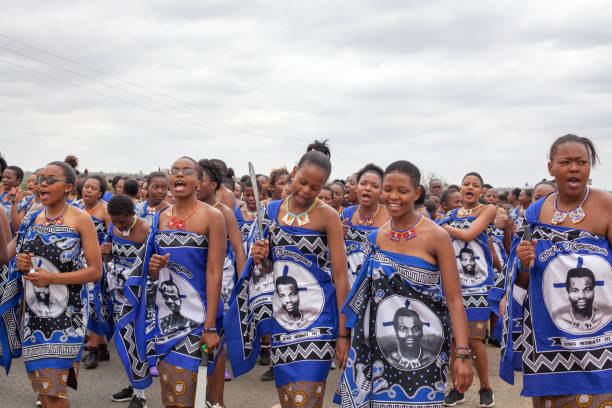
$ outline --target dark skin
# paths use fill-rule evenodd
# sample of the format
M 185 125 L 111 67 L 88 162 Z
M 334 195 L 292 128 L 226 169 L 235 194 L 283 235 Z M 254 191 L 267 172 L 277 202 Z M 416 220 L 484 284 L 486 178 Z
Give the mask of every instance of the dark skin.
M 85 209 L 93 209 L 91 216 L 103 221 L 107 229 L 110 225 L 110 217 L 107 212 L 105 203 L 101 201 L 103 194 L 101 190 L 100 181 L 95 178 L 88 178 L 83 185 L 82 194 L 82 200 L 85 205 Z M 98 347 L 101 344 L 105 344 L 106 340 L 104 336 L 92 332 L 90 335 L 90 344 L 92 348 Z
M 221 202 L 225 205 L 230 208 L 234 208 L 236 200 L 236 198 L 233 191 L 229 190 L 223 183 L 219 188 L 216 193 L 216 200 Z
M 149 231 L 149 225 L 143 218 L 139 218 L 127 237 L 121 235 L 121 231 L 127 231 L 132 224 L 134 220 L 135 215 L 129 215 L 122 214 L 118 215 L 109 215 L 114 226 L 113 231 L 113 236 L 119 236 L 133 242 L 141 244 L 145 242 Z M 101 243 L 101 254 L 110 254 L 112 249 L 112 242 Z
M 11 239 L 11 231 L 9 225 L 9 220 L 4 211 L 0 211 L 0 265 L 3 265 L 9 262 L 8 250 L 7 246 Z
M 492 205 L 479 206 L 478 198 L 482 195 L 482 183 L 478 177 L 474 176 L 467 176 L 462 180 L 461 191 L 463 206 L 467 210 L 472 209 L 471 217 L 476 217 L 476 219 L 469 228 L 464 230 L 452 227 L 445 224 L 443 227 L 450 236 L 465 242 L 473 241 L 489 224 L 493 223 L 497 213 L 496 207 Z M 486 349 L 480 339 L 469 338 L 469 344 L 472 351 L 480 382 L 481 388 L 485 387 L 489 387 L 488 370 L 488 363 Z M 451 377 L 453 372 L 456 359 L 453 354 L 451 361 Z
M 14 232 L 18 230 L 24 217 L 26 212 L 25 208 L 20 212 L 17 211 L 17 205 L 20 200 L 16 198 L 15 202 L 11 207 L 11 220 Z M 38 186 L 35 181 L 37 175 L 42 175 L 42 170 L 40 170 L 30 176 L 28 183 L 28 191 L 35 195 L 34 199 L 36 203 L 40 203 L 40 198 L 38 194 Z M 31 184 L 32 180 L 35 180 L 32 186 Z
M 336 291 L 336 298 L 338 310 L 340 310 L 346 299 L 349 290 L 347 264 L 342 227 L 337 212 L 331 207 L 319 201 L 309 214 L 310 222 L 307 229 L 318 231 L 327 234 L 329 251 L 332 267 L 333 280 Z M 306 162 L 299 168 L 294 168 L 292 175 L 291 192 L 292 196 L 289 202 L 289 211 L 299 214 L 309 209 L 325 184 L 329 175 L 324 169 L 314 164 Z M 336 347 L 336 355 L 338 359 L 340 369 L 344 369 L 350 346 L 350 339 L 346 337 L 338 337 Z M 269 252 L 269 244 L 267 240 L 255 242 L 251 250 L 251 255 L 256 264 L 260 265 L 263 258 L 267 257 Z M 339 314 L 339 336 L 351 336 L 346 327 L 346 316 Z M 282 221 L 287 209 L 281 205 L 277 219 L 278 225 L 286 225 Z M 293 226 L 298 226 L 295 219 Z
M 330 186 L 332 190 L 332 204 L 331 206 L 338 212 L 342 210 L 342 203 L 344 199 L 344 188 L 342 188 L 339 184 L 335 183 Z
M 171 230 L 167 225 L 173 210 L 176 219 L 184 219 L 198 206 L 196 212 L 186 221 L 184 230 L 209 237 L 206 273 L 206 292 L 207 302 L 204 328 L 215 328 L 217 312 L 220 297 L 222 273 L 226 250 L 226 242 L 227 232 L 223 215 L 219 210 L 207 204 L 202 203 L 198 205 L 197 192 L 201 179 L 197 172 L 197 166 L 192 160 L 184 158 L 176 161 L 172 166 L 172 170 L 181 170 L 178 174 L 169 176 L 169 187 L 175 198 L 175 205 L 160 213 L 159 222 L 160 231 Z M 159 271 L 167 264 L 170 254 L 163 255 L 153 254 L 149 262 L 149 273 L 153 280 L 157 280 L 159 276 Z M 200 338 L 200 345 L 205 345 L 212 352 L 219 344 L 219 336 L 215 333 L 209 333 L 203 332 Z
M 241 273 L 246 263 L 246 257 L 242 243 L 242 237 L 233 211 L 225 205 L 216 201 L 215 194 L 217 187 L 217 183 L 212 181 L 207 173 L 204 171 L 198 192 L 198 199 L 203 202 L 211 206 L 216 206 L 217 209 L 220 210 L 224 217 L 229 240 L 235 256 L 237 274 Z
M 548 165 L 549 174 L 555 178 L 559 195 L 557 203 L 558 209 L 564 211 L 570 211 L 578 206 L 584 198 L 587 192 L 587 185 L 590 174 L 591 166 L 590 158 L 587 149 L 582 143 L 574 142 L 567 142 L 560 145 Z M 586 215 L 578 224 L 574 224 L 568 216 L 559 226 L 570 228 L 578 228 L 607 238 L 612 245 L 612 194 L 600 190 L 590 189 L 590 195 L 582 207 Z M 530 242 L 521 242 L 517 247 L 516 251 L 523 270 L 520 269 L 515 283 L 526 290 L 529 282 L 529 271 L 533 266 L 536 254 L 535 247 L 537 240 Z M 554 212 L 554 194 L 547 197 L 542 206 L 539 217 L 539 222 L 550 225 Z
M 164 201 L 166 197 L 168 190 L 168 180 L 164 177 L 155 177 L 151 179 L 151 183 L 147 185 L 148 197 L 149 202 L 148 204 L 149 210 L 156 210 L 155 212 L 161 211 L 161 209 L 166 208 L 170 206 L 170 204 Z
M 236 268 L 236 279 L 242 271 L 246 262 L 246 257 L 242 243 L 241 235 L 233 210 L 222 203 L 216 201 L 215 194 L 218 184 L 212 181 L 208 173 L 204 172 L 202 177 L 197 195 L 199 200 L 220 210 L 225 220 L 228 237 L 235 256 Z M 219 357 L 211 379 L 208 383 L 208 389 L 207 393 L 211 399 L 223 406 L 224 385 L 225 361 L 223 352 Z
M 379 203 L 382 190 L 382 180 L 378 173 L 371 171 L 363 174 L 359 180 L 356 191 L 360 207 L 354 214 L 351 220 L 351 225 L 357 225 L 360 217 L 360 212 L 362 217 L 366 217 L 373 216 Z M 374 219 L 374 223 L 371 227 L 379 227 L 385 224 L 390 218 L 389 214 L 384 204 L 380 204 L 380 208 Z
M 255 216 L 251 216 L 247 213 L 247 209 L 251 212 L 256 212 L 256 203 L 253 186 L 252 188 L 247 186 L 242 189 L 242 196 L 246 205 L 242 206 L 240 209 L 242 215 L 245 220 L 250 221 L 255 219 Z M 261 196 L 260 199 L 261 201 Z
M 344 198 L 346 206 L 350 206 L 354 205 L 358 203 L 356 190 L 357 184 L 357 174 L 353 174 L 347 178 L 346 181 Z
M 77 271 L 62 273 L 51 273 L 37 266 L 31 271 L 32 265 L 31 258 L 34 254 L 27 254 L 23 253 L 17 254 L 17 267 L 21 272 L 30 272 L 23 276 L 35 286 L 40 287 L 48 286 L 52 284 L 82 284 L 99 280 L 102 276 L 102 263 L 98 241 L 94 225 L 89 214 L 75 207 L 70 206 L 63 217 L 63 225 L 74 229 L 80 236 L 85 257 L 88 267 Z M 60 215 L 67 207 L 66 197 L 72 189 L 72 184 L 62 181 L 57 181 L 49 186 L 45 181 L 39 186 L 42 203 L 47 207 L 47 218 L 54 218 Z M 68 399 L 51 396 L 39 395 L 42 405 L 46 408 L 66 408 L 70 406 Z M 42 171 L 45 177 L 53 176 L 58 179 L 64 179 L 65 175 L 62 168 L 57 166 L 48 166 Z M 33 224 L 42 224 L 45 219 L 43 210 L 37 217 Z
M 417 235 L 409 240 L 394 241 L 389 238 L 390 222 L 379 228 L 375 244 L 382 250 L 417 257 L 440 267 L 440 272 L 453 328 L 453 334 L 457 345 L 461 347 L 468 347 L 467 320 L 461 293 L 461 289 L 455 256 L 451 241 L 447 233 L 434 222 L 425 217 L 417 229 Z M 384 176 L 382 200 L 386 205 L 392 220 L 394 229 L 399 230 L 408 229 L 419 221 L 421 215 L 415 211 L 414 202 L 421 194 L 421 189 L 409 175 L 398 173 L 391 173 Z M 453 378 L 455 388 L 460 392 L 465 392 L 471 384 L 473 377 L 471 365 L 468 360 L 461 359 L 453 367 Z
M 92 178 L 86 180 L 83 186 L 82 199 L 86 209 L 90 209 L 94 208 L 91 216 L 104 221 L 107 228 L 110 224 L 110 217 L 106 209 L 106 205 L 100 201 L 103 195 L 101 191 L 99 180 Z M 97 205 L 99 201 L 101 203 Z

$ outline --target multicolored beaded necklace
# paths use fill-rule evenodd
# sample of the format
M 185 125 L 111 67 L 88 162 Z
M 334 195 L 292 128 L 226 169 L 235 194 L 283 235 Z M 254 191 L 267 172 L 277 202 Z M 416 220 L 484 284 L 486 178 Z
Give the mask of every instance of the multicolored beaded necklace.
M 177 219 L 174 215 L 175 206 L 172 207 L 171 214 L 168 221 L 167 226 L 172 229 L 177 229 L 181 230 L 185 228 L 186 222 L 189 218 L 193 216 L 199 207 L 200 203 L 198 200 L 194 208 L 188 216 L 183 219 Z
M 358 219 L 358 224 L 366 226 L 370 226 L 374 224 L 375 222 L 375 218 L 380 208 L 380 204 L 378 203 L 375 211 L 372 215 L 367 217 L 363 217 L 361 214 L 361 205 L 359 206 L 358 211 L 359 221 Z
M 551 221 L 552 224 L 556 225 L 564 221 L 568 215 L 573 223 L 576 224 L 582 221 L 585 216 L 584 211 L 582 207 L 588 198 L 590 194 L 590 189 L 591 188 L 587 187 L 587 191 L 584 198 L 580 204 L 572 210 L 566 212 L 558 209 L 557 205 L 558 201 L 558 191 L 555 195 L 554 204 L 554 209 L 555 211 Z
M 404 230 L 399 231 L 394 229 L 392 219 L 390 222 L 390 226 L 389 239 L 393 241 L 400 241 L 402 237 L 405 241 L 415 238 L 417 234 L 416 229 L 420 226 L 425 216 L 421 215 L 418 221 L 412 226 Z
M 87 213 L 91 215 L 96 208 L 100 205 L 101 201 L 102 200 L 98 200 L 96 204 L 91 208 L 89 209 L 85 207 L 83 208 Z
M 67 205 L 65 209 L 63 211 L 58 217 L 52 218 L 48 218 L 47 215 L 47 208 L 45 208 L 44 213 L 45 220 L 43 221 L 42 225 L 45 226 L 49 226 L 54 224 L 56 225 L 60 225 L 64 223 L 63 217 L 69 209 L 70 205 Z
M 310 223 L 309 216 L 308 218 L 308 213 L 316 206 L 318 202 L 318 198 L 317 197 L 308 210 L 299 214 L 292 213 L 289 209 L 289 198 L 292 196 L 290 195 L 285 199 L 286 207 L 286 213 L 282 219 L 283 222 L 289 226 L 291 226 L 296 219 L 299 227 Z

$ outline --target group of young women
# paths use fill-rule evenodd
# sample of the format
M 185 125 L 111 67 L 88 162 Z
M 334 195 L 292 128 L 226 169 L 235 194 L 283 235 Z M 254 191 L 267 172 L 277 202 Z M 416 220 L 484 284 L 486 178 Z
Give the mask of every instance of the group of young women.
M 590 169 L 599 159 L 590 139 L 568 134 L 554 141 L 550 150 L 548 169 L 555 182 L 543 182 L 505 208 L 497 190 L 485 184 L 481 175 L 472 171 L 446 190 L 434 179 L 426 192 L 416 165 L 401 159 L 383 169 L 370 163 L 344 181 L 328 182 L 332 170 L 329 146 L 318 141 L 310 145 L 290 173 L 284 169 L 235 183 L 223 161 L 182 157 L 173 162 L 168 173 L 152 172 L 144 183 L 144 202 L 120 193 L 105 201 L 106 181 L 95 174 L 84 177 L 81 194 L 72 201 L 77 179 L 73 168 L 64 162 L 52 162 L 34 173 L 29 196 L 18 190 L 24 173 L 0 161 L 3 172 L 0 220 L 0 362 L 8 371 L 12 358 L 23 356 L 31 384 L 43 407 L 68 407 L 67 387 L 76 388 L 79 364 L 88 332 L 88 350 L 82 365 L 88 368 L 109 357 L 106 342 L 113 337 L 131 385 L 112 399 L 131 400 L 131 408 L 146 407 L 144 390 L 152 384 L 151 374 L 159 375 L 163 406 L 194 406 L 199 364 L 208 360 L 207 407 L 222 407 L 226 359 L 235 377 L 249 371 L 259 361 L 270 360 L 281 407 L 323 407 L 329 371 L 335 361 L 342 374 L 333 399 L 343 407 L 437 407 L 461 404 L 472 382 L 472 361 L 479 379 L 479 406 L 494 406 L 484 341 L 488 336 L 501 341 L 500 377 L 512 384 L 514 370 L 523 371 L 523 396 L 532 397 L 534 407 L 612 407 L 612 338 L 608 335 L 612 327 L 612 194 L 588 187 Z

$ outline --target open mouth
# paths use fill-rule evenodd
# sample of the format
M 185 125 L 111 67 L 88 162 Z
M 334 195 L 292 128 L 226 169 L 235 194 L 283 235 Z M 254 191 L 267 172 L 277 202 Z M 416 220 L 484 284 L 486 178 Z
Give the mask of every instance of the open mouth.
M 465 193 L 466 197 L 467 198 L 469 198 L 470 199 L 474 197 L 474 193 L 469 191 Z
M 43 200 L 47 199 L 50 195 L 48 191 L 44 190 L 40 190 L 39 192 L 39 196 L 41 200 Z
M 175 192 L 182 192 L 185 190 L 186 186 L 186 185 L 182 180 L 178 180 L 173 184 Z
M 581 184 L 581 180 L 579 178 L 575 177 L 570 177 L 567 181 L 568 188 L 569 187 L 573 189 L 577 189 L 580 188 Z

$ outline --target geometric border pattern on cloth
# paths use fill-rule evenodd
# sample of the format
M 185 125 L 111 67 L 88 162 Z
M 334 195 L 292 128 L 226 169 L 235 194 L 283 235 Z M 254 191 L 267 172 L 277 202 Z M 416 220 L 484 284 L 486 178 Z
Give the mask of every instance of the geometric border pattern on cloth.
M 170 233 L 166 231 L 159 231 L 156 237 L 157 241 L 157 244 L 163 243 L 162 247 L 189 247 L 204 248 L 208 246 L 208 239 L 206 235 L 192 234 L 181 231 L 177 231 Z
M 326 360 L 332 360 L 335 355 L 335 341 L 329 340 L 316 340 L 312 341 L 308 341 L 282 346 L 271 348 L 271 352 L 272 360 L 274 365 L 291 363 L 291 362 L 311 360 L 317 361 Z
M 522 362 L 525 374 L 580 371 L 598 371 L 612 369 L 612 351 L 608 348 L 602 348 L 591 350 L 567 351 L 550 351 L 542 352 L 535 350 L 535 335 L 532 329 L 533 325 L 529 296 L 527 295 L 524 302 L 523 331 L 517 340 L 518 345 L 513 348 L 523 352 Z M 581 238 L 604 238 L 600 236 L 579 229 L 571 229 L 567 231 L 557 231 L 545 226 L 536 226 L 532 234 L 534 239 L 548 240 L 555 244 L 561 242 L 575 240 Z M 521 220 L 517 229 L 517 235 L 521 238 L 529 224 Z M 504 339 L 508 329 L 509 318 L 505 315 L 503 329 Z
M 328 254 L 327 243 L 327 236 L 313 235 L 297 235 L 293 236 L 285 232 L 280 228 L 276 228 L 271 231 L 270 237 L 271 243 L 270 247 L 279 246 L 295 246 L 303 253 L 307 255 L 315 255 L 317 258 L 318 266 L 325 271 L 329 271 L 329 267 L 330 263 Z M 297 241 L 293 237 L 300 237 Z
M 253 318 L 249 319 L 250 314 L 249 311 L 249 280 L 243 280 L 243 286 L 241 287 L 236 295 L 236 299 L 241 328 L 240 333 L 242 333 L 242 343 L 243 357 L 246 359 L 252 352 L 252 345 L 256 335 L 256 329 L 257 323 L 264 320 L 272 317 L 272 305 L 263 303 L 254 309 L 253 314 Z

